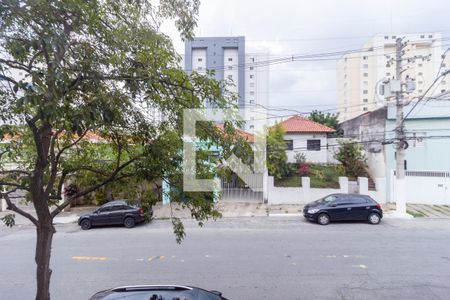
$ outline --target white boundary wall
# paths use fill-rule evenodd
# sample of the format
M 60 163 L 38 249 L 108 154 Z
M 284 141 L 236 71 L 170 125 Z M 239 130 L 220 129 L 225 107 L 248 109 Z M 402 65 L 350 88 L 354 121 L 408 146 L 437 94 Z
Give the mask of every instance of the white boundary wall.
M 310 188 L 310 177 L 302 177 L 302 187 L 274 187 L 274 179 L 271 175 L 268 178 L 267 190 L 268 194 L 268 204 L 305 204 L 321 198 L 327 195 L 335 193 L 348 193 L 349 182 L 347 177 L 339 177 L 340 189 L 316 188 Z M 368 178 L 360 177 L 358 181 L 359 194 L 365 194 L 370 196 L 380 203 L 386 203 L 386 182 L 385 178 L 377 178 L 375 181 L 377 187 L 377 191 L 368 191 Z
M 440 171 L 406 171 L 405 183 L 406 185 L 406 203 L 437 205 L 450 205 L 450 172 Z M 393 170 L 391 172 L 391 185 L 390 196 L 395 203 L 395 176 Z

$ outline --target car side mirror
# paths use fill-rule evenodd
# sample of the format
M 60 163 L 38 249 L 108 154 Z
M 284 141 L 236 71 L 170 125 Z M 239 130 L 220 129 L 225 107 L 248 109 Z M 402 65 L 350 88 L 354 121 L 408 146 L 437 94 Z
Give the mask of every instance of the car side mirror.
M 336 207 L 339 205 L 337 203 L 333 203 L 329 206 L 332 207 Z

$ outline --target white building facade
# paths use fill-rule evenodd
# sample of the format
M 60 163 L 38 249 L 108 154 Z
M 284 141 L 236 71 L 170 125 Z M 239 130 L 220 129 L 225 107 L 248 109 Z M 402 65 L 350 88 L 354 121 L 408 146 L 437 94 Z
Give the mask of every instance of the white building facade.
M 411 100 L 423 94 L 436 78 L 442 64 L 442 72 L 450 63 L 449 55 L 444 60 L 442 56 L 445 50 L 442 46 L 442 37 L 440 33 L 431 32 L 429 33 L 388 35 L 381 34 L 375 36 L 361 47 L 366 51 L 344 55 L 337 63 L 337 104 L 340 121 L 345 121 L 367 112 L 372 111 L 383 106 L 394 99 L 386 99 L 378 94 L 377 90 L 380 83 L 385 80 L 394 78 L 396 74 L 395 63 L 396 41 L 399 37 L 403 38 L 403 42 L 407 42 L 403 55 L 403 69 L 402 78 L 404 79 L 408 76 L 416 81 L 416 90 L 405 97 Z M 441 80 L 428 96 L 442 93 L 450 90 L 450 80 Z

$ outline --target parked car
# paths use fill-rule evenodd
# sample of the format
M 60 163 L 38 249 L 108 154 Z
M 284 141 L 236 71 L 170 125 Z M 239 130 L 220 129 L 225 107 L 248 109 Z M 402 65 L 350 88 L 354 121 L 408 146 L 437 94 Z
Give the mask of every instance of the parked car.
M 200 288 L 188 286 L 168 285 L 143 285 L 141 286 L 130 286 L 120 287 L 102 291 L 97 293 L 90 298 L 90 300 L 114 300 L 118 299 L 146 300 L 170 300 L 174 299 L 185 300 L 228 300 L 223 297 L 221 293 L 217 291 L 208 291 Z
M 322 225 L 326 225 L 333 221 L 363 220 L 367 221 L 371 224 L 379 224 L 383 216 L 383 211 L 380 204 L 378 203 L 369 196 L 356 194 L 333 194 L 307 204 L 303 210 L 303 214 L 306 219 L 318 223 Z
M 80 216 L 78 223 L 83 230 L 87 230 L 94 226 L 114 225 L 118 225 L 123 224 L 125 227 L 130 228 L 134 227 L 138 223 L 144 222 L 145 218 L 143 209 L 139 206 L 128 202 L 124 200 L 116 200 L 105 204 L 93 212 L 85 214 Z

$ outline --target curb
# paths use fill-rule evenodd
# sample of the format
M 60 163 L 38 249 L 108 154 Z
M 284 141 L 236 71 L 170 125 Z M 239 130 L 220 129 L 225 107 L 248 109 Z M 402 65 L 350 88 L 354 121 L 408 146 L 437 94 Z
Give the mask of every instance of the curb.
M 299 217 L 303 216 L 302 214 L 298 213 L 289 213 L 281 214 L 277 213 L 271 214 L 269 213 L 268 217 Z

